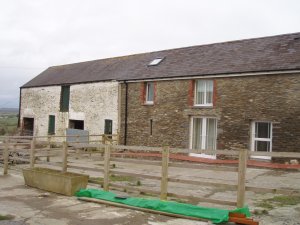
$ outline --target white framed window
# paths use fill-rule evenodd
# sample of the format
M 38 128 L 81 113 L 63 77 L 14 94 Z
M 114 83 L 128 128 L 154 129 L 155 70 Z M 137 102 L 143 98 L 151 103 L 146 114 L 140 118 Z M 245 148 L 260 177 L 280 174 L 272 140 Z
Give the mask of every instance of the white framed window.
M 195 92 L 194 105 L 197 106 L 213 106 L 213 80 L 196 80 L 195 85 Z
M 251 137 L 252 135 L 251 141 L 251 149 L 252 151 L 263 152 L 271 152 L 272 150 L 272 124 L 271 122 L 259 121 L 253 121 L 251 127 Z M 252 156 L 253 158 L 270 159 L 272 158 L 268 156 Z
M 144 85 L 146 85 L 146 90 L 145 103 L 148 104 L 153 104 L 154 102 L 154 82 L 148 82 Z
M 190 148 L 195 149 L 216 150 L 217 134 L 217 120 L 216 118 L 204 117 L 192 117 L 191 120 L 191 133 Z M 198 154 L 196 155 L 200 157 L 212 158 L 216 158 L 216 155 Z

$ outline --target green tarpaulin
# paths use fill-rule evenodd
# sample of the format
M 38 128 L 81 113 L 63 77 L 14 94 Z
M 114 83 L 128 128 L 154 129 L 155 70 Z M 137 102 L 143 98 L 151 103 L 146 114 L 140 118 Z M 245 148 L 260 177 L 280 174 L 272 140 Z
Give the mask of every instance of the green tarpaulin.
M 133 197 L 128 198 L 124 199 L 116 198 L 116 194 L 113 193 L 95 189 L 83 189 L 74 194 L 78 197 L 86 197 L 99 199 L 123 204 L 137 207 L 150 209 L 159 211 L 188 216 L 210 220 L 214 223 L 218 223 L 227 222 L 229 218 L 229 212 L 237 212 L 245 214 L 248 217 L 250 217 L 250 213 L 248 207 L 233 210 L 229 210 L 213 208 L 208 208 L 189 204 L 179 203 L 171 201 L 164 201 L 152 199 L 137 198 Z

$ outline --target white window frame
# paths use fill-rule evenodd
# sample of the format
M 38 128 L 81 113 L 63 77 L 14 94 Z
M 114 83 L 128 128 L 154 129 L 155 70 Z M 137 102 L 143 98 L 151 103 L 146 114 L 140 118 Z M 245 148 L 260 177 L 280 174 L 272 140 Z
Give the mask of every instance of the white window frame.
M 195 79 L 194 94 L 194 106 L 202 106 L 209 107 L 213 106 L 214 92 L 214 84 L 213 80 L 201 79 L 197 79 L 196 81 Z M 198 87 L 197 83 L 202 81 L 203 82 L 205 82 L 204 101 L 204 103 L 202 104 L 197 104 L 197 87 Z M 206 100 L 207 94 L 207 84 L 206 82 L 212 82 L 213 91 L 212 92 L 212 99 L 210 103 L 207 103 L 207 98 Z
M 215 134 L 216 132 L 215 149 L 212 150 L 216 150 L 217 148 L 217 127 L 218 122 L 216 117 L 206 117 L 196 116 L 192 116 L 190 119 L 190 149 L 193 149 L 193 142 L 194 122 L 193 124 L 194 118 L 198 118 L 202 119 L 202 137 L 206 137 L 207 121 L 207 119 L 215 119 L 216 121 L 216 127 Z M 206 158 L 212 159 L 216 159 L 216 154 L 203 154 L 205 153 L 199 154 L 195 153 L 191 153 L 188 155 L 192 156 Z M 205 149 L 207 138 L 203 139 L 202 138 L 201 149 Z
M 145 86 L 146 85 L 145 103 L 145 104 L 152 105 L 154 104 L 154 90 L 155 92 L 154 87 L 154 82 L 146 82 Z M 148 99 L 149 95 L 149 87 L 151 83 L 153 86 L 153 98 L 150 102 Z
M 251 151 L 255 151 L 255 141 L 268 141 L 270 144 L 270 148 L 269 152 L 272 152 L 272 148 L 273 132 L 273 126 L 272 122 L 268 121 L 253 121 L 251 124 Z M 270 125 L 270 138 L 256 138 L 255 135 L 255 127 L 256 123 L 269 123 Z M 262 159 L 270 160 L 271 158 L 271 156 L 251 156 L 251 158 Z

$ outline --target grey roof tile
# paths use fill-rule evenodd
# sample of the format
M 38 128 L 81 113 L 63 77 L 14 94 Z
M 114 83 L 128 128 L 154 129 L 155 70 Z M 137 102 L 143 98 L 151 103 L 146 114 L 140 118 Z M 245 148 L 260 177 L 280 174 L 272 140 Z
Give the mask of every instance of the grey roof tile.
M 29 87 L 68 84 L 102 81 L 115 80 L 123 81 L 162 78 L 171 78 L 189 76 L 224 74 L 270 71 L 289 70 L 300 69 L 300 33 L 289 34 L 267 37 L 220 43 L 196 46 L 167 50 L 126 56 L 110 58 L 51 67 L 46 70 L 24 85 L 22 87 Z M 157 66 L 147 66 L 151 61 L 158 57 L 165 57 L 163 61 Z

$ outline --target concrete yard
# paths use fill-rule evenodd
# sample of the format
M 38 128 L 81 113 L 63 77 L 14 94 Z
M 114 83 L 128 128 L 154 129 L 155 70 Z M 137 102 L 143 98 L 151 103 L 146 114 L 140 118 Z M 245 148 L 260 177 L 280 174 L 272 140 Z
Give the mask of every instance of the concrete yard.
M 41 224 L 45 225 L 50 224 L 63 225 L 67 224 L 72 225 L 81 224 L 134 224 L 138 225 L 179 224 L 195 225 L 199 224 L 210 224 L 206 222 L 178 219 L 160 215 L 102 205 L 92 203 L 82 202 L 73 197 L 67 197 L 39 190 L 25 186 L 23 178 L 19 169 L 23 166 L 16 166 L 9 169 L 9 175 L 5 176 L 0 175 L 0 215 L 12 215 L 15 223 L 0 221 L 0 225 L 5 224 L 21 224 L 34 225 Z M 275 195 L 271 193 L 260 194 L 252 192 L 247 192 L 246 201 L 255 219 L 262 225 L 300 225 L 300 197 L 299 192 L 291 197 L 287 195 Z M 247 168 L 247 185 L 252 186 L 270 188 L 278 188 L 287 190 L 292 188 L 300 190 L 300 171 L 296 170 L 292 171 Z M 218 187 L 208 187 L 175 183 L 169 182 L 169 192 L 223 200 L 236 201 L 236 192 L 232 190 L 228 190 Z M 228 172 L 193 169 L 170 168 L 169 173 L 170 177 L 195 180 L 210 181 L 234 184 L 237 178 L 236 173 Z M 160 171 L 160 166 L 123 163 L 118 161 L 112 170 L 133 173 L 141 173 L 151 175 L 159 175 Z M 69 163 L 79 166 L 88 165 L 92 167 L 103 163 L 94 159 L 88 157 L 78 160 L 70 158 Z M 159 190 L 159 180 L 140 179 L 139 187 L 146 188 L 153 190 Z M 222 205 L 214 205 L 202 202 L 191 202 L 195 204 L 206 206 L 226 208 L 230 209 L 233 208 Z M 83 170 L 77 170 L 77 172 L 86 173 L 93 177 L 99 177 L 103 176 L 100 172 L 87 172 Z M 126 180 L 122 181 L 116 181 L 116 183 L 137 186 L 134 182 Z M 93 188 L 99 188 L 99 185 L 91 184 Z M 138 195 L 135 193 L 128 193 L 131 195 Z M 0 174 L 2 174 L 2 168 L 0 168 Z M 183 199 L 174 199 L 180 201 Z
M 191 225 L 204 225 L 209 223 L 174 218 L 146 213 L 127 209 L 113 207 L 92 203 L 83 202 L 76 199 L 76 197 L 68 197 L 46 192 L 25 186 L 22 175 L 19 172 L 11 171 L 10 175 L 4 176 L 0 176 L 0 215 L 12 215 L 13 219 L 9 221 L 0 221 L 1 225 L 7 224 L 24 225 L 94 225 L 98 224 L 108 225 L 113 224 L 150 225 L 171 224 L 178 225 L 182 224 Z

